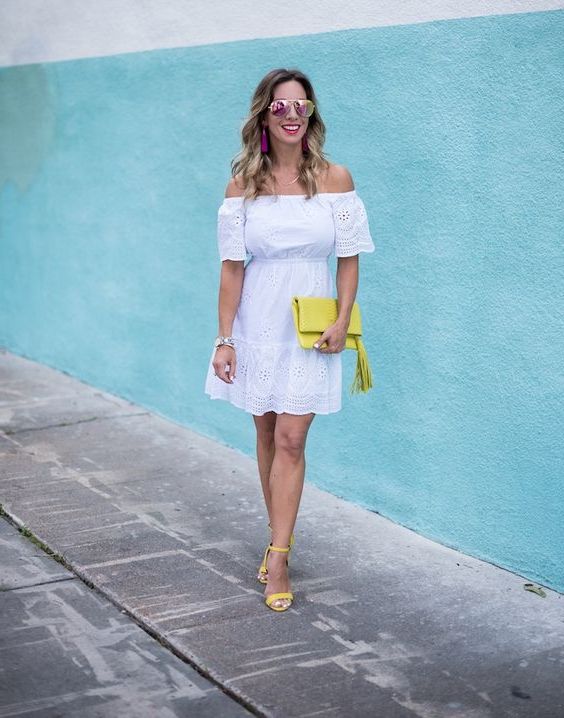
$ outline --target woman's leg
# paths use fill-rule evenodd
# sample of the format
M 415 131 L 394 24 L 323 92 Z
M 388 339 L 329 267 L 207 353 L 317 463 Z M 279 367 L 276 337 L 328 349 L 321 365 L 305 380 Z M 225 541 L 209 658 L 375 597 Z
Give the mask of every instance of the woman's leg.
M 268 515 L 270 521 L 271 513 L 271 504 L 269 480 L 275 449 L 274 436 L 277 414 L 272 412 L 267 412 L 263 415 L 253 415 L 257 433 L 256 452 L 260 479 L 263 493 Z
M 316 414 L 296 415 L 283 413 L 277 416 L 274 432 L 274 457 L 272 463 L 269 482 L 270 496 L 270 512 L 272 532 L 272 545 L 287 548 L 296 520 L 303 487 L 305 471 L 305 448 L 308 430 Z M 265 595 L 277 592 L 285 592 L 290 590 L 286 563 L 287 553 L 270 551 L 267 562 L 268 580 Z M 284 605 L 285 599 L 279 599 L 275 604 Z

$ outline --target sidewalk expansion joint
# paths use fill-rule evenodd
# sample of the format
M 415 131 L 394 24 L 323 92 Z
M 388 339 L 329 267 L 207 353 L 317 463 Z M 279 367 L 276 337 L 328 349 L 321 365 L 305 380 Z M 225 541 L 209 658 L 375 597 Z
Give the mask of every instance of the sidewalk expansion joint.
M 184 663 L 191 667 L 230 698 L 245 708 L 250 713 L 258 718 L 267 718 L 266 714 L 261 711 L 254 705 L 243 698 L 224 684 L 210 672 L 198 664 L 196 660 L 180 650 L 172 643 L 158 632 L 151 624 L 128 609 L 110 592 L 108 592 L 92 582 L 80 569 L 65 561 L 65 565 L 83 582 L 119 609 L 121 613 L 127 616 L 150 636 Z

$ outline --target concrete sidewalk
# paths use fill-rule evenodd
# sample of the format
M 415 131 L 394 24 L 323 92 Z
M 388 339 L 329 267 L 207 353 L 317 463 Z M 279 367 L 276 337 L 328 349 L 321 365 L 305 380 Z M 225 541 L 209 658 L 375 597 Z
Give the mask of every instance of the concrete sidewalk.
M 204 718 L 241 718 L 254 715 L 148 634 L 131 618 L 27 538 L 3 517 L 0 521 L 0 716 L 35 716 L 43 718 L 59 716 L 134 716 L 140 718 L 198 716 Z
M 255 575 L 268 535 L 255 461 L 136 406 L 29 360 L 6 353 L 0 355 L 0 502 L 12 520 L 25 526 L 95 588 L 101 624 L 123 611 L 160 640 L 152 639 L 162 672 L 170 659 L 189 669 L 172 651 L 188 660 L 215 683 L 207 684 L 211 701 L 218 684 L 228 693 L 215 715 L 320 716 L 351 716 L 444 718 L 564 717 L 564 601 L 562 595 L 545 588 L 545 598 L 524 589 L 527 579 L 437 544 L 375 514 L 305 484 L 290 569 L 295 605 L 283 614 L 267 609 Z M 107 664 L 112 647 L 97 653 L 97 691 L 115 689 Z M 0 699 L 0 716 L 15 715 L 18 698 L 11 683 Z M 41 695 L 44 669 L 34 678 L 34 665 L 28 664 L 28 701 Z M 1 630 L 22 620 L 24 605 L 0 619 Z M 36 716 L 75 715 L 58 702 Z M 151 682 L 165 706 L 167 689 L 176 689 L 164 680 Z M 121 689 L 134 691 L 138 677 L 122 674 Z M 143 715 L 138 712 L 100 712 L 100 707 L 80 715 Z M 2 653 L 4 667 L 18 650 L 14 640 Z M 205 716 L 189 704 L 184 715 Z M 152 715 L 176 715 L 166 707 Z M 74 578 L 65 583 L 83 587 L 83 583 Z

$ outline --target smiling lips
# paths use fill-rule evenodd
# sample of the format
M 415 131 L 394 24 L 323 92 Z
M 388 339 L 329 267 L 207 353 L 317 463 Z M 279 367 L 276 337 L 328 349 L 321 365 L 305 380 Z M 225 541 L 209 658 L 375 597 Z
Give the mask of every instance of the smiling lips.
M 299 131 L 300 127 L 300 125 L 293 125 L 287 124 L 289 125 L 282 125 L 282 127 L 285 131 L 286 133 L 291 134 L 295 134 Z

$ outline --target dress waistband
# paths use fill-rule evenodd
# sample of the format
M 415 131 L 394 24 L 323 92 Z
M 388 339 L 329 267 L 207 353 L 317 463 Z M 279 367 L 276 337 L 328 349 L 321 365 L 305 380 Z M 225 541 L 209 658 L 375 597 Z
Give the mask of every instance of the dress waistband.
M 282 262 L 290 262 L 297 263 L 308 262 L 327 263 L 329 257 L 291 257 L 269 258 L 257 257 L 253 255 L 249 260 L 249 262 L 269 262 L 273 263 Z

